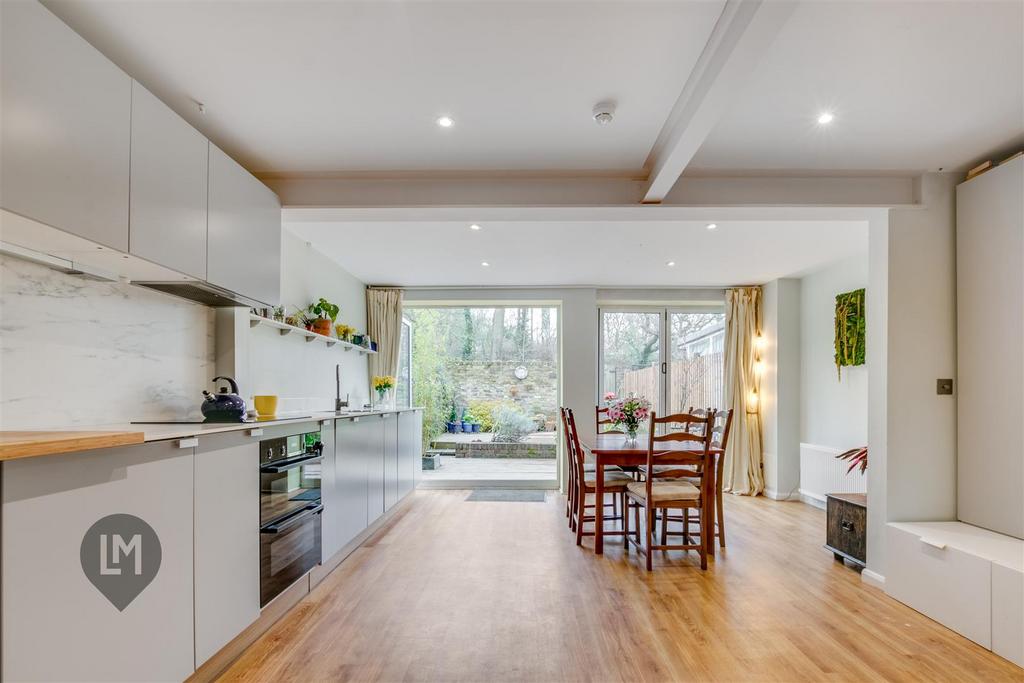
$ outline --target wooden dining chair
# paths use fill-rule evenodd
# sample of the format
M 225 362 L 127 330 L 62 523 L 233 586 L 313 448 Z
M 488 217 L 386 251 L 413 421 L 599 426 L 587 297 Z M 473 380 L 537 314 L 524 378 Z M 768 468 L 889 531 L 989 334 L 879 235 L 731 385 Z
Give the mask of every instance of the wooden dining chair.
M 595 406 L 595 414 L 598 434 L 625 434 L 621 429 L 607 428 L 602 429 L 602 425 L 615 425 L 615 422 L 607 418 L 608 407 Z M 627 465 L 620 468 L 620 469 L 631 474 L 635 480 L 639 480 L 640 467 Z
M 678 414 L 659 417 L 651 413 L 646 464 L 647 471 L 652 473 L 659 460 L 671 460 L 673 465 L 680 464 L 696 473 L 692 480 L 672 479 L 661 479 L 655 476 L 647 476 L 644 481 L 627 483 L 626 498 L 639 504 L 635 511 L 635 539 L 630 536 L 629 515 L 625 515 L 624 528 L 628 544 L 636 545 L 645 556 L 646 567 L 649 572 L 652 568 L 652 554 L 654 550 L 698 550 L 701 569 L 707 569 L 707 515 L 700 514 L 700 532 L 696 543 L 690 542 L 689 510 L 702 510 L 712 494 L 708 474 L 712 468 L 711 441 L 715 410 L 710 410 L 707 415 Z M 670 546 L 664 537 L 658 545 L 653 544 L 656 515 L 659 510 L 682 510 L 685 518 L 682 544 Z M 670 443 L 682 443 L 693 449 L 690 453 L 675 451 L 663 446 Z M 640 508 L 645 512 L 644 543 L 640 535 Z M 703 424 L 704 428 L 699 435 L 688 428 L 695 424 Z M 658 425 L 664 425 L 665 433 L 658 434 Z
M 569 426 L 568 418 L 569 409 L 560 406 L 559 410 L 565 442 L 567 458 L 567 479 L 566 514 L 569 520 L 570 529 L 575 530 L 575 519 L 576 501 L 575 497 L 578 490 L 578 472 L 573 463 L 572 456 L 574 446 Z M 605 507 L 611 506 L 614 515 L 617 519 L 619 498 L 615 498 L 609 503 L 605 503 Z M 584 473 L 591 474 L 596 470 L 595 465 L 584 461 L 583 467 Z M 605 472 L 617 471 L 621 472 L 621 468 L 613 465 L 605 467 Z M 593 508 L 593 504 L 584 502 L 584 508 Z
M 595 406 L 595 414 L 598 433 L 615 434 L 623 434 L 622 430 L 610 428 L 602 429 L 602 425 L 615 425 L 615 422 L 607 418 L 608 409 L 607 407 Z
M 733 409 L 715 412 L 712 427 L 712 438 L 711 449 L 721 449 L 722 453 L 716 457 L 715 472 L 715 504 L 716 512 L 713 533 L 718 539 L 720 547 L 725 547 L 725 532 L 723 490 L 724 454 L 727 447 L 731 430 L 733 414 Z M 692 518 L 686 519 L 682 516 L 673 516 L 665 515 L 662 520 L 662 538 L 674 535 L 683 535 L 683 532 L 672 532 L 668 526 L 668 522 L 678 522 L 686 526 L 699 520 Z M 665 467 L 654 476 L 665 478 L 693 479 L 692 473 L 678 472 L 672 472 L 670 467 Z M 689 412 L 696 415 L 707 415 L 707 409 L 695 409 L 691 408 Z
M 565 418 L 571 445 L 569 450 L 571 466 L 575 468 L 575 490 L 573 495 L 575 507 L 571 524 L 576 533 L 576 544 L 581 545 L 583 537 L 596 535 L 594 531 L 588 532 L 584 530 L 585 523 L 594 522 L 597 514 L 604 514 L 605 502 L 595 500 L 593 506 L 593 515 L 586 515 L 587 507 L 586 500 L 587 494 L 596 494 L 596 471 L 586 471 L 584 467 L 584 452 L 578 437 L 574 416 L 571 409 L 565 409 Z M 626 512 L 625 494 L 627 484 L 636 482 L 629 475 L 621 471 L 604 469 L 604 493 L 612 494 L 617 503 L 615 507 L 621 514 L 614 514 L 610 517 L 604 517 L 605 520 L 619 520 L 623 523 L 621 530 L 603 530 L 603 537 L 625 535 L 626 531 Z

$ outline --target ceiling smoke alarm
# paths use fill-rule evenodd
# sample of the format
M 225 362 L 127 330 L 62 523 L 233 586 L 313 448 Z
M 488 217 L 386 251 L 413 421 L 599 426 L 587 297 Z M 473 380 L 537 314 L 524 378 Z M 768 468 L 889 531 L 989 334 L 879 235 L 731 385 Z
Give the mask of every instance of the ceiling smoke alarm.
M 593 120 L 599 125 L 607 125 L 614 119 L 615 105 L 613 102 L 600 102 L 593 108 Z

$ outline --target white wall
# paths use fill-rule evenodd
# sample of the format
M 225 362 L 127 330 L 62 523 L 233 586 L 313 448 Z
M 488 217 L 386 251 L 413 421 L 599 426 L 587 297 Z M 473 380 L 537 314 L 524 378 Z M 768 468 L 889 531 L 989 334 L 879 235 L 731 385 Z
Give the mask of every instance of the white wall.
M 800 442 L 842 451 L 867 444 L 868 372 L 866 365 L 843 368 L 840 380 L 834 361 L 834 336 L 835 298 L 837 294 L 868 287 L 868 256 L 864 253 L 804 276 L 800 281 L 801 341 Z
M 243 340 L 247 345 L 240 390 L 248 401 L 253 395 L 274 394 L 279 396 L 278 414 L 333 409 L 335 393 L 335 365 L 340 363 L 342 380 L 341 395 L 349 394 L 350 405 L 358 407 L 369 400 L 367 357 L 355 351 L 343 351 L 340 346 L 329 347 L 319 342 L 308 343 L 299 335 L 280 335 L 278 330 L 264 326 L 245 327 Z M 360 333 L 366 330 L 365 285 L 328 257 L 285 229 L 282 239 L 282 302 L 288 315 L 322 297 L 340 306 L 338 321 L 355 327 Z
M 869 451 L 867 580 L 884 581 L 886 567 L 885 524 L 889 521 L 944 521 L 956 519 L 956 407 L 954 397 L 936 395 L 935 380 L 956 377 L 955 220 L 954 188 L 960 174 L 930 173 L 920 179 L 921 208 L 892 209 L 887 218 L 873 217 L 869 223 L 868 351 L 869 393 L 868 438 Z
M 212 389 L 214 342 L 212 308 L 129 284 L 92 281 L 10 257 L 0 257 L 0 427 L 8 430 L 122 423 L 140 419 L 172 419 L 187 413 L 198 415 L 203 389 Z
M 765 484 L 765 496 L 776 499 L 786 499 L 795 496 L 800 483 L 800 377 L 801 337 L 800 333 L 801 301 L 800 280 L 784 278 L 763 285 L 762 324 L 763 347 L 761 357 L 764 367 L 761 385 L 760 399 L 763 433 L 763 449 Z
M 1019 157 L 957 187 L 958 360 L 958 512 L 959 520 L 1024 539 L 1024 392 L 1024 278 L 1024 158 Z

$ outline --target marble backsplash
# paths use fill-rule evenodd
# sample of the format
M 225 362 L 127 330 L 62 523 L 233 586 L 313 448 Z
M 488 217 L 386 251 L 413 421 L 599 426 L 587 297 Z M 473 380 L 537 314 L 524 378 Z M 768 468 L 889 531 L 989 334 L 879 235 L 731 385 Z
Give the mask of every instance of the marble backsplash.
M 198 415 L 202 389 L 209 388 L 214 372 L 214 309 L 129 284 L 94 281 L 10 257 L 0 256 L 0 428 L 9 430 L 116 423 L 142 419 L 171 419 Z

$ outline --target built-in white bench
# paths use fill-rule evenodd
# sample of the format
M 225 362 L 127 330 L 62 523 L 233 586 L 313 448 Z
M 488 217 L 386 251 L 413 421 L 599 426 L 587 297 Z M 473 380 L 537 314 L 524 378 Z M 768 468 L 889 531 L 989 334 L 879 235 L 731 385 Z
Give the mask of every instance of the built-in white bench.
M 1020 666 L 1024 666 L 1024 540 L 1001 534 L 960 522 L 907 522 L 887 524 L 887 566 L 885 588 L 889 595 Z

